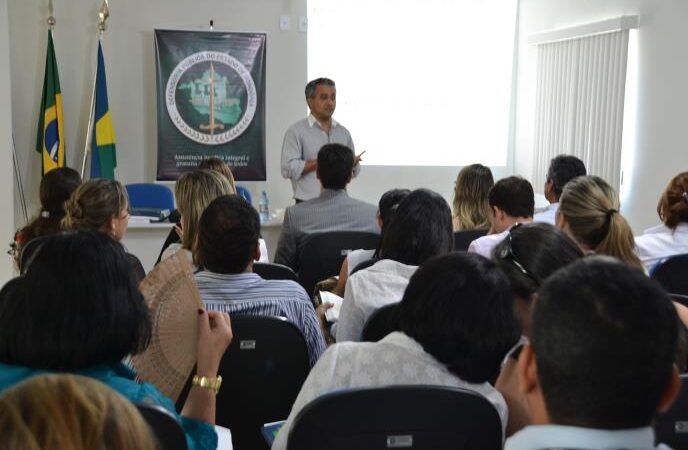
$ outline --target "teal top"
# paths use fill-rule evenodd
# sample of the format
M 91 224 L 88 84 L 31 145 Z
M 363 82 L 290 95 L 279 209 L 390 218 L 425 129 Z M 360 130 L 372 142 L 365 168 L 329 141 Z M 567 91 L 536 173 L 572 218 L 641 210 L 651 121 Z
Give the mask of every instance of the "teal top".
M 96 379 L 110 387 L 134 403 L 144 403 L 160 405 L 174 414 L 185 432 L 187 443 L 189 450 L 215 450 L 217 446 L 217 435 L 213 426 L 204 422 L 199 421 L 181 416 L 176 412 L 173 402 L 150 383 L 140 383 L 135 380 L 135 373 L 125 365 L 121 363 L 114 364 L 104 364 L 77 371 L 71 373 Z M 31 377 L 48 373 L 47 371 L 3 364 L 0 363 L 0 392 L 13 386 Z

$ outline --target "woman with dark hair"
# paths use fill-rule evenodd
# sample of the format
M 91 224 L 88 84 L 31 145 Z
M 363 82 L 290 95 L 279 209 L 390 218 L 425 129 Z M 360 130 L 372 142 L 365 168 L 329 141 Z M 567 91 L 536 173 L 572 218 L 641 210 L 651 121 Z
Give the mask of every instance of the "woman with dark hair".
M 511 284 L 516 314 L 520 321 L 524 335 L 529 335 L 530 317 L 530 311 L 535 294 L 545 279 L 558 269 L 584 256 L 580 247 L 562 231 L 549 224 L 542 222 L 535 222 L 523 225 L 519 224 L 512 227 L 503 241 L 496 246 L 493 255 L 493 261 L 505 273 Z
M 381 230 L 380 241 L 377 249 L 373 250 L 363 249 L 353 250 L 347 255 L 342 264 L 337 284 L 334 291 L 338 295 L 342 296 L 345 290 L 345 286 L 349 276 L 354 269 L 360 264 L 369 260 L 379 258 L 380 248 L 387 224 L 389 223 L 400 201 L 411 192 L 407 189 L 393 189 L 384 193 L 378 202 L 377 223 Z
M 134 402 L 154 402 L 176 414 L 174 404 L 151 384 L 137 382 L 133 371 L 122 363 L 123 358 L 146 349 L 151 336 L 151 325 L 147 305 L 135 282 L 122 246 L 104 233 L 89 231 L 77 231 L 52 235 L 39 248 L 25 275 L 9 281 L 0 292 L 0 392 L 30 377 L 48 372 L 65 372 L 95 378 Z M 212 426 L 215 420 L 215 392 L 200 385 L 214 385 L 221 358 L 231 339 L 229 317 L 225 314 L 199 310 L 199 325 L 197 375 L 208 382 L 193 386 L 179 420 L 185 431 L 190 449 L 214 449 L 217 445 L 217 436 Z
M 373 312 L 383 306 L 400 301 L 409 279 L 418 267 L 431 257 L 451 252 L 453 248 L 453 235 L 451 213 L 448 203 L 438 194 L 427 189 L 418 189 L 407 195 L 399 204 L 393 218 L 385 230 L 379 254 L 380 261 L 370 267 L 355 273 L 348 280 L 338 322 L 335 329 L 336 341 L 356 341 L 360 340 L 364 324 Z
M 80 175 L 76 170 L 66 167 L 61 167 L 50 171 L 44 175 L 40 182 L 39 193 L 41 208 L 40 213 L 27 225 L 16 234 L 15 239 L 16 248 L 15 259 L 19 265 L 22 250 L 27 243 L 35 238 L 56 233 L 61 230 L 61 222 L 65 215 L 64 205 L 74 191 L 82 182 Z
M 646 270 L 650 272 L 661 259 L 674 255 L 688 253 L 688 172 L 682 172 L 674 177 L 669 183 L 660 197 L 657 207 L 657 212 L 662 224 L 646 230 L 644 234 L 635 238 L 636 252 Z
M 311 371 L 298 396 L 287 420 L 271 450 L 282 450 L 286 448 L 288 435 L 295 418 L 308 403 L 320 396 L 339 389 L 401 385 L 434 385 L 466 388 L 481 394 L 495 406 L 504 427 L 507 419 L 507 408 L 503 397 L 490 383 L 499 373 L 501 361 L 519 338 L 519 327 L 513 309 L 509 284 L 502 272 L 490 261 L 479 255 L 460 253 L 434 257 L 418 269 L 409 282 L 398 309 L 399 329 L 376 343 L 339 343 L 332 346 L 325 352 Z

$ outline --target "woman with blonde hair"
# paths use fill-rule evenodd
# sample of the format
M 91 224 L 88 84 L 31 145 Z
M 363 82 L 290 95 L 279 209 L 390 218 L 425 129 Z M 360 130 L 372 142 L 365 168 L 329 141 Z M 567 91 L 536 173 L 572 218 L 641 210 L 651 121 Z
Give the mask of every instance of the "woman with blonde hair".
M 126 233 L 130 216 L 128 195 L 124 187 L 116 180 L 97 178 L 86 181 L 77 188 L 65 204 L 65 216 L 62 221 L 63 229 L 83 229 L 103 232 L 117 241 L 121 241 Z M 127 253 L 132 272 L 140 282 L 145 276 L 145 272 L 141 263 L 135 255 Z
M 663 192 L 658 202 L 657 212 L 662 224 L 646 230 L 643 235 L 636 237 L 635 241 L 637 254 L 648 272 L 663 258 L 678 254 L 688 253 L 688 172 L 682 172 L 675 176 L 669 183 Z
M 0 399 L 0 448 L 23 450 L 87 450 L 100 448 L 114 450 L 156 450 L 156 441 L 148 426 L 135 406 L 121 395 L 99 382 L 88 377 L 62 374 L 33 377 L 5 391 Z
M 558 227 L 562 229 L 575 240 L 584 252 L 592 252 L 612 256 L 633 266 L 642 269 L 642 265 L 634 251 L 634 239 L 631 227 L 619 211 L 620 207 L 618 197 L 614 189 L 605 181 L 601 178 L 596 176 L 581 176 L 575 178 L 567 183 L 560 198 L 560 203 L 556 221 Z
M 227 163 L 218 158 L 213 157 L 204 160 L 199 164 L 198 169 L 203 170 L 208 170 L 215 171 L 220 173 L 227 178 L 231 188 L 232 192 L 237 192 L 235 181 L 231 169 Z
M 181 215 L 181 224 L 175 228 L 181 239 L 181 243 L 173 243 L 163 251 L 161 259 L 165 259 L 178 251 L 185 251 L 190 260 L 194 260 L 192 256 L 200 218 L 206 207 L 216 198 L 223 195 L 230 195 L 235 193 L 227 178 L 219 172 L 212 170 L 196 170 L 182 175 L 177 181 L 175 188 L 175 198 L 178 209 Z
M 459 173 L 455 182 L 453 206 L 453 231 L 484 229 L 490 228 L 490 209 L 488 203 L 488 192 L 494 184 L 494 180 L 491 172 L 489 168 L 480 164 L 473 164 L 463 168 Z

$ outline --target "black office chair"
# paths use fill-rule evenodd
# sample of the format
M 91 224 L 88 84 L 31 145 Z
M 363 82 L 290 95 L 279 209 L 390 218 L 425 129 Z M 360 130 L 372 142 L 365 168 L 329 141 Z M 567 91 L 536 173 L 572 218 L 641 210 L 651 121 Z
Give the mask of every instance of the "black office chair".
M 298 281 L 298 278 L 295 272 L 289 267 L 281 264 L 271 263 L 253 263 L 253 271 L 264 279 L 271 280 L 287 280 Z
M 454 233 L 454 251 L 467 251 L 472 241 L 486 235 L 488 230 L 482 229 L 478 230 L 466 230 L 458 231 Z
M 26 271 L 33 257 L 42 244 L 44 243 L 49 236 L 40 236 L 32 239 L 23 246 L 22 246 L 19 265 L 20 267 L 20 274 L 24 274 Z
M 307 237 L 298 252 L 299 281 L 309 295 L 313 295 L 313 290 L 316 283 L 329 277 L 339 274 L 342 262 L 349 251 L 356 249 L 376 249 L 379 241 L 379 234 L 369 232 L 353 231 L 337 231 L 335 232 L 315 233 Z
M 681 254 L 669 257 L 661 261 L 656 265 L 651 274 L 651 278 L 657 280 L 664 288 L 668 292 L 675 294 L 688 295 L 688 254 Z
M 231 430 L 234 448 L 245 450 L 268 448 L 261 432 L 262 424 L 286 419 L 297 396 L 310 370 L 307 346 L 303 335 L 296 326 L 283 317 L 239 316 L 232 316 L 233 341 L 222 359 L 219 372 L 223 378 L 222 386 L 217 396 L 216 423 Z
M 669 410 L 656 416 L 653 426 L 656 438 L 656 443 L 663 443 L 674 449 L 688 449 L 688 373 L 681 376 L 682 385 L 679 395 Z
M 176 419 L 171 413 L 161 406 L 152 404 L 136 404 L 137 408 L 151 429 L 159 444 L 159 450 L 188 450 L 185 434 L 181 426 Z
M 398 302 L 396 303 L 388 304 L 376 310 L 367 320 L 363 328 L 361 340 L 365 342 L 377 342 L 392 332 L 397 330 L 397 312 L 399 304 Z
M 333 392 L 320 397 L 308 404 L 296 417 L 290 432 L 287 446 L 287 450 L 341 450 L 346 449 L 367 450 L 393 448 L 411 448 L 415 450 L 498 450 L 502 448 L 502 425 L 497 410 L 485 397 L 472 391 L 458 388 L 435 386 L 390 386 L 377 388 L 352 389 Z

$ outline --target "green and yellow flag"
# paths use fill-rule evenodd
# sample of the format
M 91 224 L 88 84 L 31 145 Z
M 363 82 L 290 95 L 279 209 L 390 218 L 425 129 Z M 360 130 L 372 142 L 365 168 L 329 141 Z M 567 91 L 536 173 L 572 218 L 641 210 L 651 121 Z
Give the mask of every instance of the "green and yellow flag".
M 94 128 L 92 146 L 91 169 L 91 178 L 103 178 L 114 179 L 114 171 L 116 164 L 115 133 L 111 115 L 109 108 L 104 61 L 102 47 L 99 41 L 98 50 L 98 57 L 95 90 L 95 103 Z
M 65 152 L 64 123 L 62 101 L 58 71 L 54 50 L 52 35 L 52 30 L 49 30 L 43 90 L 39 118 L 36 149 L 41 155 L 43 175 L 53 169 L 65 166 Z

